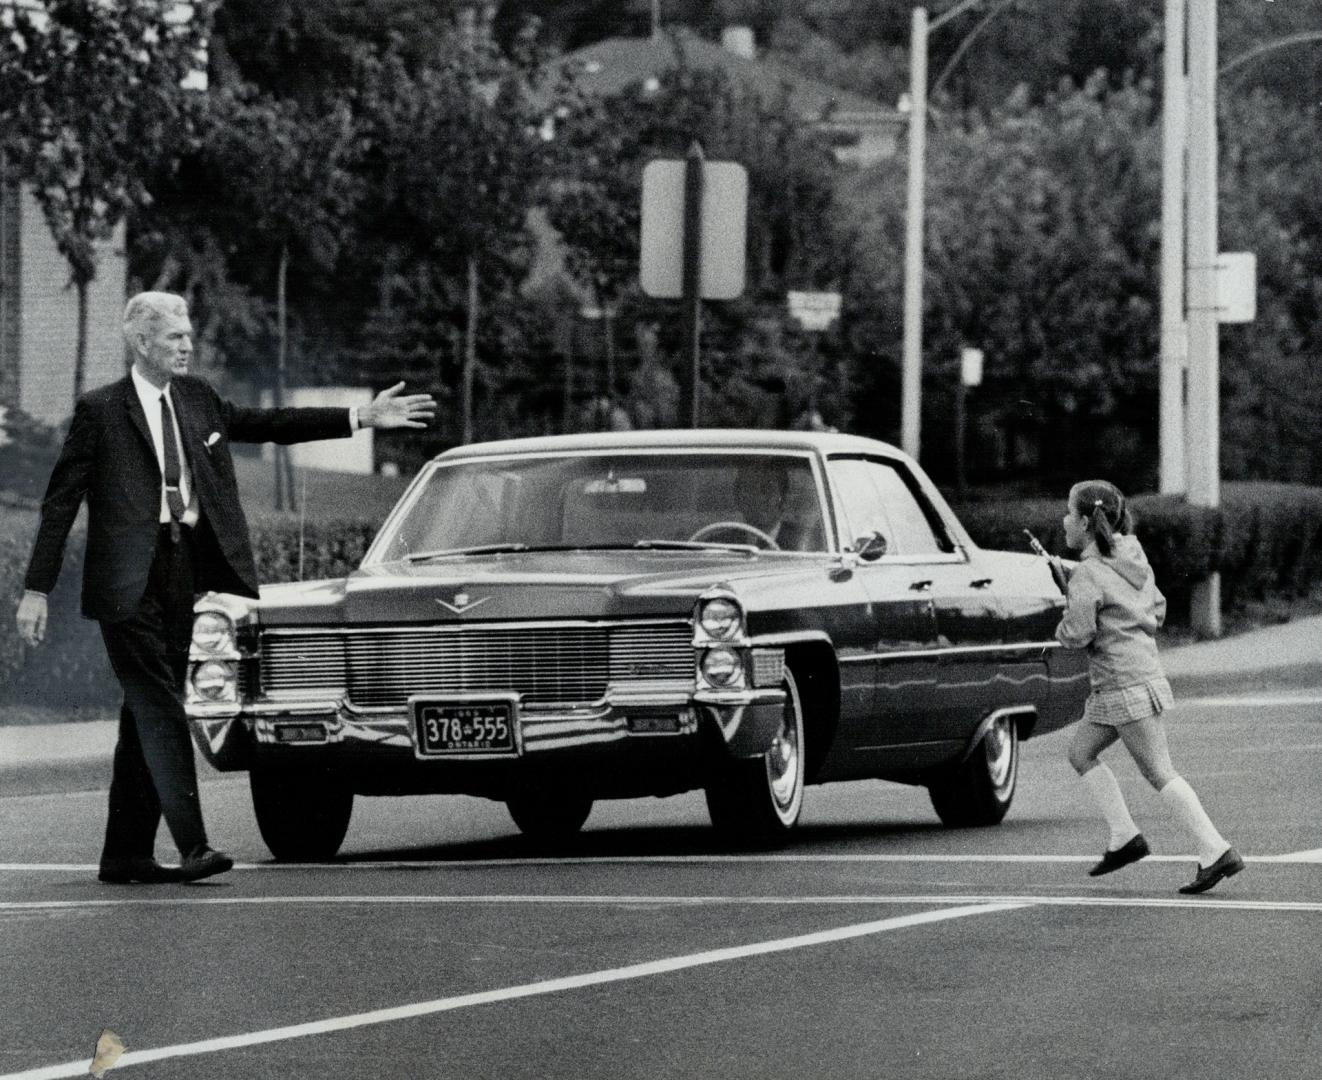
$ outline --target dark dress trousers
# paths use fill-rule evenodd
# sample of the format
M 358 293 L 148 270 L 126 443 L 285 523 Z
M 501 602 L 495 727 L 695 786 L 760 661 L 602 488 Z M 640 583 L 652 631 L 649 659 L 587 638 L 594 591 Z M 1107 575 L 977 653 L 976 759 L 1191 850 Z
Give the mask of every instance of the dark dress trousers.
M 231 441 L 292 443 L 349 436 L 353 431 L 345 408 L 251 409 L 225 401 L 206 383 L 189 375 L 171 379 L 171 397 L 200 518 L 194 528 L 161 525 L 162 474 L 144 411 L 130 376 L 81 398 L 45 495 L 25 587 L 48 594 L 56 583 L 68 534 L 83 501 L 88 505 L 87 542 L 82 591 L 82 612 L 99 623 L 112 666 L 124 692 L 112 777 L 104 859 L 150 856 L 162 814 L 182 854 L 206 842 L 183 696 L 195 594 L 209 589 L 257 597 L 258 582 L 246 521 L 240 505 L 230 447 Z

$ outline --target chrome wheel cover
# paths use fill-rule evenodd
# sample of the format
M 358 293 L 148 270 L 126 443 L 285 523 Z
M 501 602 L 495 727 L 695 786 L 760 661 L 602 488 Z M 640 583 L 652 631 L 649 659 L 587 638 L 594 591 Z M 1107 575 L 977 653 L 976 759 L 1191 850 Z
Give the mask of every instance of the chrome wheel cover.
M 786 669 L 785 678 L 787 697 L 783 711 L 781 729 L 765 756 L 767 773 L 768 789 L 774 809 L 779 819 L 788 826 L 796 820 L 803 795 L 803 720 L 801 704 L 795 681 L 791 673 Z
M 1015 781 L 1017 748 L 1012 718 L 1000 717 L 991 724 L 983 737 L 982 746 L 986 762 L 988 779 L 997 795 L 1003 797 L 1012 789 Z

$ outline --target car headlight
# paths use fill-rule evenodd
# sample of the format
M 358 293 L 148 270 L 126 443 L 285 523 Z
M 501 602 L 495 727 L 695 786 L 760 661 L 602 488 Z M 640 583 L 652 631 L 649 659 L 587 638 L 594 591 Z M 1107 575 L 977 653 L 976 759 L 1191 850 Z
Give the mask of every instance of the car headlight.
M 704 678 L 710 685 L 718 687 L 730 687 L 740 683 L 743 675 L 742 659 L 736 650 L 724 646 L 705 650 L 701 660 L 701 670 Z
M 237 699 L 237 672 L 234 664 L 214 660 L 199 664 L 192 674 L 192 686 L 198 697 L 210 701 L 232 701 Z
M 227 615 L 216 610 L 207 610 L 196 615 L 193 623 L 192 644 L 205 653 L 214 654 L 233 651 L 236 646 L 234 621 Z
M 706 634 L 715 640 L 727 640 L 736 636 L 742 628 L 742 611 L 739 605 L 732 600 L 722 597 L 718 597 L 703 602 L 699 612 L 699 625 Z

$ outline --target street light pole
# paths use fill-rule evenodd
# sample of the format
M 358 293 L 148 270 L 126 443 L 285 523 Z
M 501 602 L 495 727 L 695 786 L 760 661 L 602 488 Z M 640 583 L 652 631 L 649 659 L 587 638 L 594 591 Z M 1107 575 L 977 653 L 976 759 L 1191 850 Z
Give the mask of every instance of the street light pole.
M 908 163 L 904 268 L 903 335 L 901 410 L 901 447 L 916 460 L 920 450 L 923 290 L 923 254 L 928 47 L 928 34 L 984 0 L 962 0 L 929 22 L 926 8 L 918 6 L 913 9 L 911 19 Z
M 926 115 L 927 51 L 928 23 L 925 7 L 915 7 L 912 12 L 911 26 L 908 161 L 904 273 L 902 390 L 901 397 L 901 447 L 917 461 L 920 447 L 922 356 L 922 296 Z
M 1162 170 L 1159 403 L 1159 490 L 1166 494 L 1180 494 L 1188 490 L 1185 455 L 1184 384 L 1188 355 L 1188 340 L 1185 320 L 1184 263 L 1186 237 L 1184 192 L 1187 91 L 1185 67 L 1185 0 L 1166 0 L 1163 66 Z
M 1216 284 L 1218 244 L 1216 90 L 1217 64 L 1217 0 L 1189 0 L 1188 191 L 1188 255 L 1189 401 L 1186 452 L 1188 456 L 1188 501 L 1194 506 L 1217 507 L 1219 503 L 1219 328 Z M 1215 572 L 1195 585 L 1191 606 L 1191 625 L 1206 638 L 1221 636 L 1220 576 Z

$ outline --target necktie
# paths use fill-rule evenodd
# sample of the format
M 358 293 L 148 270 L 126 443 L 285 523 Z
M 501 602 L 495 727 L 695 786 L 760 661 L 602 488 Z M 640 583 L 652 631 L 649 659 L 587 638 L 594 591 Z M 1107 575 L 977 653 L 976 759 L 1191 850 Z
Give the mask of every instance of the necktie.
M 162 416 L 162 429 L 164 452 L 164 478 L 167 503 L 172 523 L 177 523 L 183 518 L 185 507 L 180 490 L 181 478 L 181 464 L 172 411 L 167 395 L 162 394 L 160 399 Z

